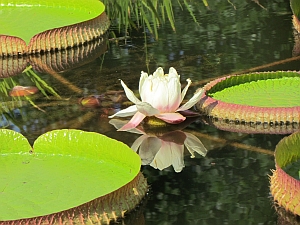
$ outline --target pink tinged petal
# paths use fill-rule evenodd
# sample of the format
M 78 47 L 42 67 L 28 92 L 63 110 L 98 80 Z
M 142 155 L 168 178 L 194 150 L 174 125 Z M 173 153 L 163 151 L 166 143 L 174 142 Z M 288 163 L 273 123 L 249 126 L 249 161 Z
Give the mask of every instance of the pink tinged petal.
M 186 118 L 179 113 L 164 113 L 160 114 L 154 116 L 168 123 L 172 124 L 176 124 L 181 122 L 185 120 Z
M 194 152 L 196 152 L 204 157 L 206 156 L 207 152 L 207 150 L 200 140 L 194 135 L 189 133 L 185 132 L 185 134 L 187 137 L 185 141 L 184 140 L 184 144 L 187 148 L 191 155 L 191 158 L 193 158 L 195 157 Z
M 128 122 L 128 120 L 112 119 L 109 122 L 109 124 L 113 125 L 116 129 L 120 129 L 123 126 Z M 145 132 L 141 129 L 135 128 L 133 129 L 132 129 L 129 131 L 128 132 L 132 133 L 141 134 L 145 134 Z
M 121 79 L 121 84 L 123 87 L 126 95 L 129 100 L 135 104 L 139 103 L 140 101 L 134 94 Z
M 204 89 L 203 88 L 199 88 L 191 99 L 175 111 L 184 111 L 189 109 L 193 106 L 198 102 L 199 102 L 199 101 L 204 93 Z
M 145 117 L 145 115 L 139 112 L 135 112 L 137 113 L 133 116 L 129 122 L 119 129 L 117 130 L 120 131 L 125 131 L 130 130 L 134 128 L 140 124 L 141 122 Z
M 134 106 L 131 106 L 118 112 L 113 115 L 112 115 L 107 118 L 112 118 L 116 116 L 121 117 L 126 117 L 134 115 L 138 110 L 137 109 L 136 105 L 132 105 Z
M 181 102 L 182 102 L 186 94 L 188 89 L 191 84 L 192 83 L 190 79 L 185 80 L 188 82 L 188 83 L 182 91 L 181 96 Z
M 136 105 L 138 111 L 146 116 L 152 116 L 160 113 L 159 110 L 151 106 L 149 103 L 145 102 L 141 102 Z

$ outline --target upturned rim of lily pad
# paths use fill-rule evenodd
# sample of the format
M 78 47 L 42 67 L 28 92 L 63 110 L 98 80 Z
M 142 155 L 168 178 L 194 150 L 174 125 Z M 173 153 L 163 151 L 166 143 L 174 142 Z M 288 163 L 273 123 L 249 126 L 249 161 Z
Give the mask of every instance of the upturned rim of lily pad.
M 201 118 L 201 121 L 208 125 L 212 126 L 220 130 L 224 130 L 225 131 L 241 133 L 254 134 L 290 134 L 300 130 L 300 128 L 299 123 L 284 124 L 272 123 L 271 124 L 267 123 L 256 122 L 256 123 L 251 122 L 249 123 L 237 121 L 221 120 L 217 118 L 213 118 L 205 116 Z
M 54 130 L 46 133 L 37 138 L 32 147 L 23 135 L 12 130 L 0 129 L 1 150 L 0 152 L 1 170 L 7 172 L 0 175 L 1 196 L 0 194 L 1 206 L 0 225 L 23 224 L 63 224 L 67 223 L 78 224 L 85 224 L 91 222 L 101 224 L 108 224 L 123 217 L 125 213 L 135 208 L 144 197 L 148 189 L 146 180 L 140 171 L 141 161 L 138 155 L 123 143 L 107 137 L 98 133 L 71 129 Z
M 297 91 L 293 92 L 294 90 L 298 90 L 298 87 L 292 85 L 300 85 L 300 73 L 295 71 L 276 71 L 272 72 L 260 72 L 238 75 L 231 75 L 216 79 L 210 82 L 204 86 L 205 93 L 201 99 L 196 105 L 197 108 L 206 115 L 212 118 L 216 118 L 219 120 L 225 120 L 230 122 L 259 124 L 260 123 L 280 125 L 298 124 L 300 121 L 300 100 L 298 105 L 298 101 L 293 97 L 297 95 Z M 215 93 L 219 93 L 224 90 L 228 91 L 223 93 L 223 96 L 217 99 L 213 96 Z M 242 98 L 246 98 L 246 102 L 238 103 Z M 239 92 L 236 92 L 236 87 L 240 88 Z M 290 106 L 288 105 L 290 100 L 293 101 Z M 268 105 L 267 101 L 272 102 Z M 225 97 L 226 101 L 221 98 Z M 258 105 L 262 103 L 262 107 Z M 268 98 L 270 100 L 264 100 Z
M 35 72 L 46 73 L 59 72 L 68 70 L 79 67 L 88 63 L 92 61 L 101 55 L 106 51 L 107 47 L 107 35 L 105 34 L 99 38 L 84 45 L 63 50 L 59 51 L 52 52 L 48 52 L 44 54 L 32 54 L 27 56 L 19 57 L 10 57 L 0 58 L 0 78 L 6 78 L 14 76 L 21 74 L 25 70 L 28 65 L 31 65 Z
M 286 172 L 285 172 L 284 168 L 300 159 L 300 153 L 299 149 L 300 143 L 300 132 L 296 132 L 283 138 L 277 145 L 274 152 L 276 169 L 271 171 L 274 173 L 270 177 L 270 190 L 276 204 L 295 215 L 300 215 L 300 180 L 293 177 Z
M 51 0 L 42 2 L 38 0 L 24 0 L 20 2 L 16 0 L 3 1 L 1 5 L 2 11 L 1 18 L 7 22 L 3 23 L 2 35 L 0 33 L 0 57 L 13 56 L 19 56 L 38 53 L 60 50 L 82 45 L 96 39 L 104 34 L 108 29 L 110 22 L 105 12 L 105 6 L 101 1 L 93 0 L 79 1 L 73 0 L 67 1 Z M 35 24 L 32 30 L 30 26 L 33 23 Z M 11 16 L 14 16 L 12 20 Z

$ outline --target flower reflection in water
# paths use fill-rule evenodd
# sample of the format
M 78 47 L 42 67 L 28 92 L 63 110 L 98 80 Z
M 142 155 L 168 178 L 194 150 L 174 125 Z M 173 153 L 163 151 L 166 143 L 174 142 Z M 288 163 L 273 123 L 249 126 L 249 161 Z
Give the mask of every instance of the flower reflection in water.
M 200 140 L 194 135 L 190 133 L 181 131 L 182 130 L 176 130 L 164 133 L 154 134 L 150 133 L 146 133 L 142 128 L 138 127 L 128 131 L 128 132 L 141 134 L 143 135 L 135 140 L 131 147 L 135 151 L 140 155 L 142 161 L 142 165 L 149 165 L 157 169 L 162 170 L 172 165 L 176 172 L 181 172 L 185 165 L 184 162 L 184 148 L 185 146 L 190 153 L 192 158 L 196 157 L 195 156 L 195 152 L 199 154 L 204 157 L 207 152 L 207 150 Z M 112 119 L 109 123 L 113 125 L 117 129 L 118 129 L 128 122 L 117 119 Z

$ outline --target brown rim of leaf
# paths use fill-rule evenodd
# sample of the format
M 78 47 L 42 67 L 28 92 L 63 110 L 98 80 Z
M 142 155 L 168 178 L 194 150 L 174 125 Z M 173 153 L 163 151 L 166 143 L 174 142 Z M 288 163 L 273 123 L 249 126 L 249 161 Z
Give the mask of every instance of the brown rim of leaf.
M 8 57 L 10 58 L 5 58 L 1 59 L 0 57 L 0 78 L 6 78 L 14 76 L 21 73 L 25 69 L 28 64 L 28 62 L 27 57 Z
M 236 76 L 242 76 L 240 75 L 232 75 L 216 79 L 206 84 L 204 87 L 205 92 L 200 100 L 196 105 L 197 109 L 204 112 L 207 116 L 221 120 L 227 120 L 231 122 L 235 121 L 239 121 L 241 123 L 264 123 L 272 125 L 272 124 L 287 125 L 298 123 L 300 122 L 300 106 L 292 107 L 259 107 L 228 103 L 209 97 L 206 93 L 212 88 L 219 83 L 231 77 Z
M 11 56 L 19 56 L 61 50 L 71 48 L 76 46 L 80 46 L 86 43 L 94 40 L 101 36 L 108 30 L 110 23 L 109 19 L 104 11 L 102 14 L 97 17 L 93 19 L 72 25 L 48 30 L 38 34 L 31 38 L 28 47 L 22 39 L 15 37 L 0 35 L 0 57 Z
M 293 24 L 295 29 L 298 35 L 300 32 L 300 22 L 296 16 L 294 14 L 292 17 Z
M 24 219 L 13 221 L 6 221 L 0 222 L 0 225 L 38 225 L 45 224 L 49 225 L 70 224 L 90 224 L 92 221 L 92 224 L 108 224 L 112 221 L 116 222 L 119 218 L 124 218 L 124 214 L 134 209 L 142 200 L 145 196 L 148 190 L 148 186 L 146 180 L 140 171 L 137 176 L 130 182 L 117 190 L 111 193 L 71 209 L 49 215 L 42 216 L 33 218 Z
M 32 65 L 33 69 L 38 72 L 44 72 L 49 73 L 49 70 L 57 72 L 63 71 L 82 66 L 92 61 L 101 55 L 106 51 L 107 47 L 107 38 L 105 34 L 98 38 L 94 41 L 88 42 L 88 44 L 76 47 L 71 48 L 66 50 L 48 53 L 44 54 L 32 55 L 29 56 L 29 64 Z
M 218 129 L 226 131 L 253 134 L 290 134 L 294 132 L 299 130 L 299 124 L 297 123 L 287 124 L 271 123 L 273 124 L 259 122 L 255 123 L 252 122 L 250 123 L 241 122 L 237 120 L 235 121 L 224 120 L 220 120 L 217 118 L 213 118 L 205 117 L 207 118 L 203 118 L 204 123 L 208 124 L 208 125 L 216 127 Z
M 280 206 L 282 206 L 286 210 L 291 212 L 296 215 L 300 215 L 300 181 L 294 178 L 289 175 L 282 169 L 276 163 L 276 170 L 274 170 L 272 176 L 270 176 L 270 190 L 275 202 Z
M 295 215 L 300 215 L 300 180 L 292 176 L 283 170 L 289 166 L 295 167 L 297 172 L 297 166 L 292 164 L 296 162 L 300 159 L 299 149 L 300 137 L 300 132 L 296 132 L 286 137 L 284 137 L 277 145 L 274 153 L 276 170 L 272 170 L 273 174 L 270 177 L 270 190 L 276 204 L 277 204 Z
M 17 37 L 2 35 L 0 35 L 0 57 L 3 56 L 18 56 L 23 55 L 27 53 L 27 47 L 25 41 Z
M 14 76 L 23 72 L 28 64 L 32 66 L 35 71 L 43 73 L 49 73 L 49 71 L 59 72 L 71 69 L 77 67 L 81 66 L 88 63 L 101 55 L 106 51 L 107 47 L 107 41 L 106 33 L 99 38 L 81 46 L 75 47 L 70 48 L 65 50 L 52 52 L 48 52 L 44 54 L 32 54 L 27 56 L 21 57 L 8 57 L 0 58 L 0 78 L 5 78 Z

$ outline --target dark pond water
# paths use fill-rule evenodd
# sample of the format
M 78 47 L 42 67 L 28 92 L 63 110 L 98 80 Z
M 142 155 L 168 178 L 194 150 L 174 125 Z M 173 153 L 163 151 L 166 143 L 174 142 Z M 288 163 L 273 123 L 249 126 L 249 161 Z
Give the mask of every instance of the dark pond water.
M 117 132 L 107 117 L 122 107 L 126 107 L 127 103 L 121 95 L 112 91 L 121 91 L 120 78 L 133 90 L 137 90 L 141 70 L 152 73 L 159 65 L 167 71 L 171 66 L 176 68 L 184 83 L 187 78 L 191 78 L 193 85 L 190 89 L 187 97 L 191 97 L 194 91 L 213 78 L 232 73 L 245 73 L 251 71 L 290 70 L 299 70 L 299 59 L 293 57 L 294 39 L 289 2 L 284 0 L 268 1 L 260 1 L 260 6 L 254 1 L 221 1 L 209 1 L 210 9 L 206 8 L 201 1 L 190 1 L 190 5 L 200 25 L 195 23 L 186 8 L 181 9 L 174 0 L 175 33 L 168 22 L 159 26 L 157 40 L 146 30 L 146 38 L 142 29 L 128 31 L 128 41 L 121 40 L 105 42 L 106 50 L 100 57 L 93 53 L 89 57 L 82 48 L 66 53 L 59 57 L 70 57 L 76 62 L 80 56 L 74 56 L 76 52 L 88 61 L 76 68 L 66 69 L 71 63 L 64 65 L 63 72 L 37 72 L 42 80 L 54 89 L 63 99 L 51 97 L 47 99 L 41 95 L 33 101 L 41 110 L 34 107 L 27 102 L 23 102 L 21 107 L 13 107 L 3 106 L 3 111 L 1 125 L 22 133 L 32 142 L 44 132 L 55 129 L 72 128 L 98 132 L 121 141 L 131 146 L 140 135 L 126 132 Z M 223 131 L 206 124 L 199 119 L 187 127 L 182 131 L 196 135 L 208 150 L 206 158 L 196 153 L 193 159 L 187 150 L 184 155 L 184 167 L 181 172 L 175 172 L 172 165 L 161 171 L 148 165 L 142 166 L 142 171 L 151 187 L 148 199 L 132 216 L 128 216 L 126 224 L 182 225 L 211 224 L 276 224 L 277 216 L 270 197 L 268 176 L 274 168 L 273 152 L 277 143 L 285 135 L 273 134 L 251 134 Z M 90 95 L 102 95 L 102 108 L 86 108 L 78 104 L 78 99 Z M 11 78 L 19 85 L 33 85 L 30 80 L 24 73 Z M 53 55 L 48 57 L 44 55 L 31 60 L 52 60 L 57 65 L 62 59 Z M 111 101 L 121 97 L 121 102 Z M 6 83 L 11 84 L 11 79 L 7 79 Z M 118 36 L 117 29 L 112 28 Z M 98 52 L 104 51 L 100 46 Z

